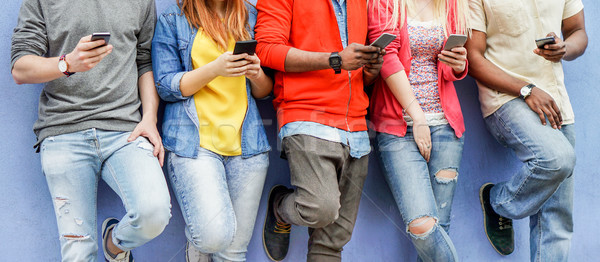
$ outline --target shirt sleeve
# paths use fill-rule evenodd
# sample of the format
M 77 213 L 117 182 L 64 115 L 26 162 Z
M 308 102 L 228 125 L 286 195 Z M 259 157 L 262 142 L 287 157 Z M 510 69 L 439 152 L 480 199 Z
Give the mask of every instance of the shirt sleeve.
M 48 41 L 43 13 L 41 6 L 38 0 L 24 0 L 21 7 L 17 25 L 14 29 L 11 48 L 11 69 L 17 60 L 26 55 L 31 55 L 42 56 L 46 54 L 48 50 Z
M 155 1 L 148 1 L 151 2 L 143 21 L 142 27 L 137 36 L 137 49 L 136 62 L 138 70 L 138 77 L 152 70 L 152 66 L 151 49 L 154 32 L 156 21 L 156 12 Z
M 283 72 L 285 71 L 285 62 L 287 54 L 291 46 L 288 45 L 291 31 L 292 9 L 293 0 L 261 0 L 257 2 L 258 15 L 255 30 L 255 38 L 258 42 L 257 47 L 257 53 L 262 63 L 262 65 Z
M 581 0 L 566 0 L 565 5 L 563 12 L 563 20 L 571 17 L 575 15 L 580 12 L 584 8 L 583 4 Z
M 382 79 L 386 79 L 390 76 L 405 69 L 398 56 L 401 48 L 401 42 L 400 21 L 395 25 L 390 25 L 393 13 L 393 5 L 385 3 L 387 1 L 376 1 L 376 6 L 370 7 L 368 9 L 368 42 L 371 43 L 384 33 L 388 33 L 397 36 L 385 49 L 387 53 L 383 56 L 384 61 L 380 72 Z
M 484 7 L 483 6 L 483 0 L 469 0 L 470 18 L 470 25 L 471 29 L 487 33 L 487 19 Z

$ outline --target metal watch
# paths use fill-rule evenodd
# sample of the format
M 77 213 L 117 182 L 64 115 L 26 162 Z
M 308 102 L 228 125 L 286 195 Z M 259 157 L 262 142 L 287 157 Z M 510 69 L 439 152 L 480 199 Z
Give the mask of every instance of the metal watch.
M 69 72 L 68 69 L 68 64 L 65 59 L 66 55 L 62 55 L 59 59 L 58 66 L 59 71 L 66 75 L 68 77 L 76 73 L 73 72 Z
M 342 59 L 338 52 L 332 52 L 329 58 L 329 66 L 334 70 L 335 74 L 339 74 L 341 73 Z
M 530 97 L 533 88 L 536 87 L 534 84 L 528 84 L 520 89 L 520 93 L 519 97 L 523 99 L 526 99 L 529 95 Z

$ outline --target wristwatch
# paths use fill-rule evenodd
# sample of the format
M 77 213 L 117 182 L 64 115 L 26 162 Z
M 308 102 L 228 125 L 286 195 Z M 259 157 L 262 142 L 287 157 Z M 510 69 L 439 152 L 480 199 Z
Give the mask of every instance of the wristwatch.
M 533 88 L 536 87 L 534 84 L 528 84 L 520 89 L 520 93 L 519 97 L 523 99 L 526 99 L 531 93 Z
M 332 52 L 329 58 L 329 65 L 335 72 L 335 74 L 339 74 L 341 73 L 342 59 L 338 52 Z
M 72 72 L 69 72 L 68 69 L 68 64 L 65 59 L 66 55 L 62 55 L 59 60 L 58 65 L 58 67 L 59 71 L 66 75 L 68 77 L 76 73 Z

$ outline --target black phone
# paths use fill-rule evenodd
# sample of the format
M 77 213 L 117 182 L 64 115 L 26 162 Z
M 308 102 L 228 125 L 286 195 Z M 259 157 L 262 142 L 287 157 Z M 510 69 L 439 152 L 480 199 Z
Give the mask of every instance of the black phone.
M 369 45 L 377 47 L 383 49 L 393 41 L 396 37 L 395 35 L 387 33 L 384 33 L 378 37 L 374 42 Z
M 257 43 L 257 41 L 255 40 L 249 40 L 245 41 L 237 41 L 235 45 L 233 53 L 234 55 L 241 54 L 245 53 L 249 55 L 254 55 Z
M 544 46 L 548 44 L 555 44 L 556 42 L 555 38 L 551 36 L 550 37 L 546 37 L 538 39 L 535 40 L 536 44 L 536 46 L 540 49 L 545 49 Z
M 93 33 L 91 39 L 91 41 L 94 41 L 101 40 L 101 39 L 105 41 L 105 44 L 101 46 L 107 45 L 109 43 L 110 37 L 111 36 L 110 32 L 99 32 L 97 33 Z
M 446 41 L 445 45 L 443 50 L 447 51 L 451 51 L 453 48 L 458 47 L 463 47 L 465 44 L 467 40 L 467 36 L 466 35 L 458 34 L 451 34 Z

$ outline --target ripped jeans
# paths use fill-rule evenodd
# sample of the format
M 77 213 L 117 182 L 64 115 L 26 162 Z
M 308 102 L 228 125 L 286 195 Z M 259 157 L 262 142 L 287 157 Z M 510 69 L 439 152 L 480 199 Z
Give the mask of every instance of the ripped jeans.
M 112 240 L 119 249 L 127 251 L 142 245 L 159 235 L 168 223 L 170 216 L 170 197 L 165 178 L 157 158 L 152 155 L 153 147 L 146 138 L 140 137 L 132 142 L 126 142 L 131 132 L 118 132 L 90 129 L 46 138 L 41 145 L 41 158 L 42 168 L 45 175 L 54 206 L 60 238 L 62 261 L 96 261 L 98 237 L 97 230 L 97 189 L 99 178 L 103 179 L 121 198 L 126 212 L 112 232 Z
M 405 137 L 400 137 L 384 133 L 377 133 L 378 151 L 383 172 L 403 218 L 408 234 L 418 253 L 418 261 L 458 261 L 457 253 L 448 233 L 452 203 L 463 149 L 464 137 L 457 138 L 452 128 L 448 125 L 430 126 L 432 146 L 430 159 L 427 163 L 420 153 L 413 136 L 412 127 L 409 126 Z M 425 232 L 419 232 L 418 228 L 434 220 L 434 226 Z M 451 176 L 436 177 L 443 171 Z M 421 234 L 413 233 L 415 231 Z

